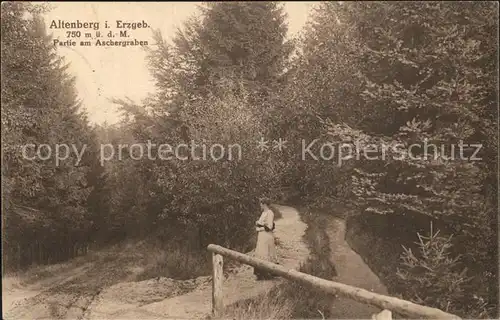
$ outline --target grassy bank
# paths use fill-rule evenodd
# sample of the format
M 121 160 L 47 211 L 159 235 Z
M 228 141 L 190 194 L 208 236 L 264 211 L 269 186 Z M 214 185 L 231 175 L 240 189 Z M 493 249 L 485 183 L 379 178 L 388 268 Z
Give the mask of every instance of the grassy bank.
M 147 268 L 139 275 L 137 280 L 140 281 L 159 277 L 163 277 L 183 280 L 211 274 L 211 262 L 210 255 L 206 252 L 191 252 L 178 245 L 172 245 L 162 250 L 158 250 L 158 254 L 151 258 Z
M 291 319 L 289 318 L 301 319 L 305 318 L 312 319 L 320 319 L 329 317 L 329 311 L 333 298 L 331 295 L 325 294 L 312 288 L 308 287 L 285 280 L 282 284 L 278 285 L 266 294 L 253 299 L 242 301 L 227 307 L 222 318 L 241 319 Z M 330 280 L 337 274 L 330 258 L 329 240 L 325 230 L 327 217 L 322 214 L 312 213 L 310 209 L 300 208 L 301 218 L 308 226 L 304 238 L 310 250 L 310 257 L 301 267 L 299 271 Z
M 88 263 L 103 262 L 110 263 L 116 260 L 126 260 L 128 264 L 136 264 L 143 269 L 137 276 L 135 280 L 139 281 L 162 277 L 183 280 L 212 274 L 211 255 L 205 248 L 194 250 L 181 241 L 171 241 L 166 243 L 164 239 L 157 234 L 153 233 L 144 239 L 132 239 L 105 246 L 95 250 L 90 250 L 87 255 L 77 257 L 66 262 L 49 265 L 41 265 L 33 266 L 22 272 L 13 273 L 8 275 L 13 279 L 22 278 L 23 284 L 29 284 L 46 278 L 50 278 L 66 271 L 71 270 Z M 238 267 L 239 263 L 233 260 L 229 260 L 223 265 L 226 272 Z M 256 237 L 250 237 L 248 241 L 248 248 L 255 248 Z M 282 218 L 281 212 L 275 207 L 271 206 L 277 220 Z
M 145 280 L 158 277 L 167 277 L 175 279 L 188 279 L 211 274 L 212 267 L 211 264 L 211 255 L 204 247 L 195 252 L 184 246 L 173 243 L 167 246 L 163 245 L 162 250 L 155 257 L 153 263 L 150 263 L 148 268 L 141 274 L 138 280 Z M 230 259 L 224 263 L 224 271 L 228 273 L 242 265 L 238 262 Z M 275 220 L 281 219 L 282 215 L 278 208 L 273 205 L 269 208 L 273 211 Z M 256 243 L 256 237 L 250 237 L 248 240 L 248 248 L 254 249 Z M 232 248 L 234 251 L 239 249 Z

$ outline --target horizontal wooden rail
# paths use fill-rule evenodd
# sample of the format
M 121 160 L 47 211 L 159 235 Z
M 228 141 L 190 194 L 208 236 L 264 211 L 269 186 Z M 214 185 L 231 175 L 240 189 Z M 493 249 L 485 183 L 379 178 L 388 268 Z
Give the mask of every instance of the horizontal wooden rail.
M 460 319 L 457 315 L 450 314 L 438 309 L 424 306 L 400 299 L 375 293 L 359 288 L 323 279 L 291 269 L 287 269 L 279 265 L 225 248 L 218 245 L 210 244 L 207 249 L 213 253 L 213 309 L 215 316 L 220 315 L 223 306 L 222 299 L 222 255 L 245 264 L 265 270 L 271 273 L 296 282 L 311 286 L 326 293 L 335 294 L 349 298 L 353 300 L 395 312 L 404 316 L 422 319 Z

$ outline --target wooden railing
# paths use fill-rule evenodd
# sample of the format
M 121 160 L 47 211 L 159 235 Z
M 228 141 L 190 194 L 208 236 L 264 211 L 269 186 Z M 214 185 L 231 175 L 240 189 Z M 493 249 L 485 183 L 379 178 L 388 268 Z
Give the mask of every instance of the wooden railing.
M 420 305 L 397 298 L 374 293 L 363 289 L 336 282 L 330 281 L 323 279 L 291 269 L 287 269 L 282 266 L 213 244 L 209 244 L 208 249 L 212 254 L 213 269 L 212 292 L 212 312 L 215 317 L 222 316 L 224 307 L 223 294 L 223 256 L 227 257 L 250 266 L 257 267 L 275 275 L 300 283 L 307 285 L 324 292 L 341 296 L 366 304 L 378 307 L 383 310 L 379 314 L 372 316 L 376 319 L 391 319 L 392 315 L 391 311 L 410 318 L 427 319 L 460 319 L 457 315 L 450 314 L 438 309 Z

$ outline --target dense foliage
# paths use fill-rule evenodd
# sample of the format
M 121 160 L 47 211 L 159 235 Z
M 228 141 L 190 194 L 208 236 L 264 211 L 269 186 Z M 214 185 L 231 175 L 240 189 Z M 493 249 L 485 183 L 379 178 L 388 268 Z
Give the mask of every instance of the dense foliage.
M 413 280 L 425 283 L 402 293 L 404 297 L 425 303 L 453 312 L 474 317 L 496 314 L 497 296 L 497 257 L 496 253 L 497 193 L 494 184 L 497 163 L 496 126 L 497 46 L 494 42 L 498 19 L 494 4 L 482 2 L 444 3 L 371 2 L 367 3 L 323 3 L 317 12 L 304 43 L 304 57 L 297 69 L 296 86 L 292 91 L 305 112 L 327 120 L 311 118 L 309 123 L 313 129 L 320 127 L 309 139 L 316 137 L 338 146 L 342 145 L 354 157 L 335 170 L 334 177 L 324 174 L 332 163 L 314 161 L 305 167 L 305 172 L 319 172 L 303 179 L 315 191 L 335 197 L 339 195 L 330 181 L 335 181 L 352 191 L 352 199 L 362 214 L 389 216 L 387 220 L 406 227 L 406 245 L 415 248 L 416 232 L 428 229 L 429 223 L 434 222 L 447 234 L 456 236 L 437 249 L 441 254 L 448 249 L 454 255 L 449 260 L 417 251 L 415 256 L 404 253 L 404 270 L 410 273 Z M 436 270 L 442 270 L 463 280 L 446 278 Z M 422 260 L 415 263 L 429 268 L 421 268 L 407 263 L 409 258 Z M 397 240 L 401 230 L 387 229 Z M 313 72 L 304 78 L 302 69 Z M 379 234 L 390 239 L 391 234 Z
M 258 140 L 267 134 L 270 118 L 266 109 L 270 108 L 292 47 L 285 41 L 286 29 L 285 18 L 281 6 L 275 3 L 210 3 L 202 8 L 202 18 L 188 20 L 170 44 L 166 42 L 159 31 L 154 33 L 159 48 L 150 50 L 148 59 L 157 90 L 143 105 L 135 105 L 125 100 L 116 100 L 132 120 L 122 125 L 131 136 L 130 142 L 153 144 L 152 154 L 158 154 L 161 144 L 167 144 L 175 148 L 182 144 L 188 145 L 190 150 L 169 159 L 148 159 L 120 161 L 110 164 L 127 175 L 123 184 L 115 193 L 131 192 L 118 197 L 129 199 L 128 209 L 118 210 L 116 214 L 124 217 L 123 221 L 129 221 L 131 216 L 143 217 L 140 230 L 161 229 L 165 238 L 189 244 L 191 250 L 203 250 L 209 242 L 219 242 L 232 247 L 246 250 L 253 235 L 252 226 L 258 213 L 258 198 L 266 195 L 271 196 L 278 187 L 280 163 L 259 152 L 255 147 Z M 178 229 L 190 231 L 180 234 Z
M 355 206 L 359 220 L 384 222 L 372 228 L 373 234 L 402 247 L 389 253 L 401 262 L 390 266 L 392 281 L 403 284 L 391 289 L 393 294 L 467 317 L 495 317 L 498 304 L 497 216 L 498 182 L 497 46 L 498 6 L 491 2 L 323 2 L 317 5 L 300 38 L 287 39 L 287 22 L 282 5 L 274 2 L 215 2 L 202 5 L 199 16 L 188 20 L 169 43 L 158 30 L 153 34 L 158 46 L 149 50 L 147 58 L 155 84 L 155 93 L 139 104 L 116 96 L 124 112 L 123 123 L 90 127 L 80 109 L 72 79 L 51 44 L 39 15 L 41 7 L 22 3 L 2 3 L 2 134 L 4 205 L 4 241 L 8 266 L 15 268 L 37 262 L 46 263 L 69 258 L 90 242 L 101 244 L 128 238 L 158 236 L 163 244 L 180 246 L 180 253 L 199 255 L 211 241 L 242 251 L 250 249 L 259 196 L 278 197 L 283 186 L 298 192 L 302 202 L 331 205 L 347 199 Z M 20 147 L 29 144 L 72 144 L 79 150 L 88 146 L 81 160 L 73 153 L 62 162 L 23 159 Z M 284 152 L 262 152 L 255 146 L 260 139 L 272 140 L 281 137 L 289 142 Z M 99 143 L 116 153 L 103 163 L 98 160 Z M 186 144 L 177 156 L 171 152 L 180 144 Z M 312 142 L 311 154 L 302 152 Z
M 84 114 L 79 113 L 79 103 L 75 91 L 73 78 L 68 75 L 63 61 L 58 57 L 44 28 L 44 24 L 39 15 L 43 7 L 20 3 L 2 3 L 2 10 L 2 140 L 3 212 L 5 255 L 5 265 L 19 267 L 35 262 L 52 262 L 73 256 L 85 247 L 91 234 L 93 222 L 93 214 L 86 205 L 93 186 L 88 183 L 94 173 L 96 159 L 91 156 L 95 150 L 95 141 Z M 54 155 L 57 143 L 63 152 L 68 151 L 66 159 L 56 162 Z M 80 158 L 73 150 L 80 150 L 87 148 Z M 36 158 L 37 149 L 41 156 Z

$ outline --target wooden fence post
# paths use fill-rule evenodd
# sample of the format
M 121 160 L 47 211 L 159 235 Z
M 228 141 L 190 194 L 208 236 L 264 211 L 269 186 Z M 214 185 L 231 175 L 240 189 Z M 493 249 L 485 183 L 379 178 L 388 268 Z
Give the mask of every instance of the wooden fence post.
M 213 253 L 213 303 L 214 313 L 221 312 L 223 307 L 222 300 L 222 283 L 223 279 L 222 270 L 222 255 L 253 267 L 262 269 L 275 275 L 303 284 L 311 286 L 326 293 L 339 295 L 356 301 L 383 309 L 384 311 L 376 315 L 377 319 L 381 319 L 388 320 L 392 315 L 390 311 L 410 318 L 427 319 L 449 319 L 460 320 L 460 317 L 435 308 L 420 305 L 394 297 L 374 293 L 364 289 L 320 278 L 300 272 L 294 269 L 287 269 L 282 266 L 213 244 L 210 244 L 207 249 Z
M 223 301 L 223 282 L 224 278 L 223 271 L 223 256 L 214 252 L 212 255 L 212 263 L 213 267 L 212 278 L 212 314 L 216 317 L 221 316 L 224 308 Z

